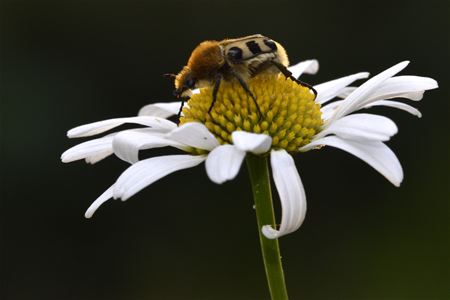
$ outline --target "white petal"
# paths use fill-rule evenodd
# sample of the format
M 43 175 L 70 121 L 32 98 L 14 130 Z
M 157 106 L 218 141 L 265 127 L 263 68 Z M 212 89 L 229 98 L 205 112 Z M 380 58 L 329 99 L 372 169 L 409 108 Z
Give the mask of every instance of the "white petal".
M 342 99 L 346 98 L 347 97 L 354 91 L 358 88 L 357 87 L 351 86 L 349 87 L 347 87 L 343 88 L 337 96 L 338 97 Z
M 379 100 L 366 105 L 365 108 L 368 108 L 374 106 L 384 106 L 396 108 L 403 110 L 407 112 L 420 118 L 422 117 L 422 116 L 421 112 L 417 109 L 407 104 L 401 102 L 389 100 Z
M 422 100 L 424 92 L 427 90 L 434 89 L 438 87 L 436 80 L 427 77 L 413 76 L 398 76 L 389 78 L 385 81 L 363 102 L 358 106 L 361 108 L 373 102 L 381 99 L 404 98 L 416 101 Z M 341 91 L 338 97 L 345 98 L 357 88 L 353 87 L 348 87 Z
M 176 171 L 196 166 L 205 160 L 207 156 L 199 155 L 170 155 L 166 156 L 155 157 L 143 160 L 136 163 L 129 167 L 118 179 L 114 187 L 114 198 L 120 198 L 124 201 L 126 200 L 144 188 L 165 176 Z
M 96 157 L 100 155 L 104 158 L 112 154 L 112 141 L 115 134 L 104 136 L 104 137 L 88 141 L 77 145 L 69 149 L 62 154 L 61 157 L 62 162 L 66 163 L 71 162 L 82 159 L 88 159 L 91 157 Z
M 377 100 L 366 105 L 362 108 L 369 108 L 375 106 L 384 106 L 396 108 L 403 110 L 407 112 L 420 118 L 422 116 L 421 112 L 417 109 L 407 104 L 401 102 L 390 100 Z M 321 108 L 322 115 L 322 119 L 326 121 L 333 115 L 339 105 L 341 105 L 344 100 L 339 100 L 326 105 Z M 330 122 L 326 122 L 326 125 L 323 127 L 329 126 Z
M 356 156 L 371 166 L 384 176 L 392 183 L 396 186 L 399 186 L 403 179 L 403 171 L 399 161 L 395 154 L 383 143 L 379 141 L 367 141 L 363 142 L 359 141 L 351 141 L 335 136 L 329 136 L 318 140 L 314 141 L 300 149 L 302 151 L 307 151 L 319 146 L 326 145 L 338 148 Z
M 314 86 L 314 87 L 318 94 L 316 100 L 316 102 L 323 104 L 332 99 L 336 97 L 349 85 L 355 81 L 360 79 L 367 78 L 370 74 L 366 72 L 362 72 L 358 73 L 330 81 L 320 84 Z
M 387 99 L 394 98 L 407 98 L 411 100 L 417 101 L 422 99 L 424 91 L 437 88 L 438 86 L 437 82 L 431 78 L 416 76 L 395 76 L 397 77 L 390 78 L 384 81 L 365 102 L 366 104 L 377 100 Z
M 339 106 L 342 105 L 342 104 L 344 100 L 338 100 L 333 102 L 332 102 L 325 105 L 321 107 L 321 108 L 322 115 L 321 116 L 324 121 L 327 121 L 331 117 L 332 117 Z M 325 123 L 324 127 L 328 126 L 329 124 L 330 123 L 326 122 Z
M 238 149 L 232 145 L 224 145 L 217 147 L 209 153 L 205 163 L 206 170 L 209 177 L 212 181 L 218 184 L 222 184 L 226 181 L 234 179 L 238 173 L 240 169 L 243 160 L 245 156 L 245 152 Z
M 169 102 L 153 103 L 145 106 L 140 109 L 138 115 L 141 116 L 152 116 L 164 118 L 167 118 L 174 115 L 177 115 L 179 111 L 181 104 L 180 100 L 175 102 Z
M 408 65 L 409 61 L 404 61 L 380 73 L 367 81 L 359 87 L 345 99 L 343 103 L 338 108 L 335 113 L 328 121 L 331 122 L 360 108 L 361 102 L 365 101 L 369 95 L 375 91 L 384 81 L 393 76 L 402 70 Z
M 113 153 L 112 149 L 110 149 L 104 152 L 99 153 L 95 155 L 91 156 L 85 158 L 86 163 L 93 164 L 94 164 L 113 154 Z
M 303 222 L 305 217 L 307 205 L 306 204 L 306 195 L 298 172 L 293 159 L 285 150 L 271 150 L 271 165 L 275 184 L 281 201 L 282 213 L 280 229 L 276 230 L 269 225 L 264 225 L 262 231 L 265 236 L 270 239 L 274 239 L 297 230 Z
M 292 74 L 293 77 L 298 78 L 304 73 L 309 74 L 316 74 L 319 68 L 319 64 L 317 60 L 313 59 L 309 60 L 303 61 L 295 65 L 288 67 L 288 69 Z
M 372 114 L 365 114 L 362 113 L 358 114 L 354 114 L 346 116 L 333 122 L 326 128 L 322 131 L 318 133 L 314 139 L 318 139 L 330 134 L 335 134 L 345 139 L 356 140 L 370 140 L 387 141 L 392 136 L 398 132 L 397 126 L 393 121 L 386 117 Z
M 172 131 L 167 134 L 167 138 L 186 145 L 196 148 L 207 150 L 211 150 L 220 145 L 219 143 L 212 133 L 201 123 L 194 122 L 190 122 L 184 124 Z
M 236 147 L 242 151 L 246 152 L 250 152 L 256 154 L 261 154 L 266 153 L 270 149 L 272 141 L 271 137 L 265 134 L 261 134 L 251 133 L 243 131 L 234 131 L 232 134 L 232 139 L 233 143 Z
M 163 134 L 144 128 L 145 129 L 139 129 L 123 131 L 117 134 L 113 139 L 112 146 L 115 154 L 121 159 L 130 163 L 134 163 L 139 160 L 138 156 L 140 150 L 155 148 L 165 147 L 169 146 L 184 150 L 188 148 L 184 145 L 169 139 L 165 138 Z
M 85 213 L 85 218 L 91 218 L 95 212 L 103 203 L 107 201 L 113 197 L 113 191 L 114 185 L 109 188 L 99 197 L 92 203 Z
M 172 122 L 165 119 L 149 116 L 139 116 L 137 117 L 119 118 L 100 121 L 76 127 L 68 131 L 67 135 L 69 138 L 90 136 L 102 133 L 109 130 L 124 124 L 129 123 L 138 124 L 146 126 L 162 132 L 166 132 L 176 128 L 176 124 Z

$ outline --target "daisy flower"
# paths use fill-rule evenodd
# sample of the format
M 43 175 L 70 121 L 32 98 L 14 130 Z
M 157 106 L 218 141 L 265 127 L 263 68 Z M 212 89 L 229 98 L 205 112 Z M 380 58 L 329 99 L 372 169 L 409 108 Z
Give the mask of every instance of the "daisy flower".
M 217 101 L 211 114 L 206 113 L 212 100 L 210 90 L 197 91 L 184 109 L 179 126 L 166 119 L 178 112 L 180 102 L 151 104 L 142 108 L 136 117 L 110 119 L 77 127 L 68 132 L 68 137 L 86 137 L 102 133 L 126 123 L 143 125 L 143 128 L 120 131 L 78 145 L 64 152 L 61 158 L 64 163 L 84 159 L 89 163 L 95 163 L 114 153 L 120 158 L 132 164 L 119 178 L 116 183 L 97 199 L 85 214 L 89 218 L 102 203 L 111 198 L 126 200 L 146 186 L 175 171 L 196 166 L 205 161 L 207 174 L 213 182 L 220 183 L 233 179 L 238 173 L 246 153 L 257 155 L 269 155 L 274 179 L 282 206 L 281 226 L 278 230 L 269 226 L 262 226 L 263 233 L 269 238 L 275 238 L 297 230 L 304 220 L 306 209 L 306 197 L 299 175 L 291 155 L 332 145 L 363 160 L 383 175 L 395 186 L 399 186 L 403 178 L 402 168 L 396 156 L 384 143 L 397 133 L 397 127 L 393 121 L 385 117 L 366 113 L 352 113 L 373 106 L 387 106 L 401 109 L 421 118 L 421 113 L 411 105 L 388 99 L 395 98 L 404 98 L 416 101 L 421 100 L 425 90 L 437 88 L 437 82 L 430 78 L 415 76 L 394 76 L 407 66 L 409 62 L 402 62 L 388 69 L 367 81 L 358 88 L 348 86 L 357 80 L 367 78 L 370 74 L 363 72 L 344 77 L 314 86 L 317 92 L 315 100 L 310 90 L 280 76 L 258 76 L 248 84 L 255 94 L 263 114 L 262 118 L 258 117 L 256 108 L 237 84 L 225 82 L 219 92 Z M 139 150 L 168 146 L 177 148 L 190 154 L 170 155 L 138 161 Z M 296 78 L 303 73 L 315 74 L 319 66 L 316 60 L 308 60 L 289 68 Z M 337 97 L 344 99 L 328 103 Z
M 417 101 L 422 99 L 424 91 L 437 88 L 437 82 L 431 78 L 415 76 L 394 76 L 407 66 L 409 62 L 405 61 L 391 67 L 368 80 L 358 87 L 349 86 L 356 81 L 367 78 L 369 74 L 365 72 L 354 74 L 314 86 L 317 96 L 310 89 L 280 75 L 261 74 L 249 80 L 248 86 L 256 97 L 261 112 L 260 116 L 254 102 L 237 82 L 223 82 L 220 87 L 215 105 L 208 114 L 213 92 L 208 87 L 195 92 L 185 107 L 178 126 L 167 119 L 179 111 L 179 102 L 150 104 L 142 108 L 137 117 L 112 119 L 93 123 L 74 128 L 68 132 L 68 137 L 86 137 L 102 133 L 126 123 L 141 124 L 143 128 L 120 131 L 80 144 L 64 152 L 61 158 L 63 162 L 85 159 L 89 163 L 95 163 L 112 154 L 132 164 L 88 209 L 85 215 L 89 219 L 100 205 L 111 198 L 126 200 L 144 188 L 172 172 L 193 167 L 205 162 L 207 176 L 214 182 L 220 184 L 236 177 L 245 158 L 249 168 L 264 260 L 272 298 L 287 299 L 279 254 L 277 238 L 297 230 L 304 220 L 307 206 L 305 192 L 300 176 L 292 156 L 329 146 L 343 150 L 366 162 L 394 185 L 399 186 L 403 179 L 403 172 L 398 158 L 385 143 L 398 131 L 396 124 L 389 118 L 360 111 L 375 106 L 387 106 L 403 110 L 421 118 L 420 112 L 408 104 L 390 99 L 401 98 Z M 158 147 L 175 147 L 184 154 L 162 156 L 139 160 L 139 151 Z M 281 205 L 281 219 L 277 227 L 275 222 L 271 198 L 268 160 Z M 318 65 L 317 60 L 309 60 L 289 68 L 296 78 L 303 73 L 317 73 Z

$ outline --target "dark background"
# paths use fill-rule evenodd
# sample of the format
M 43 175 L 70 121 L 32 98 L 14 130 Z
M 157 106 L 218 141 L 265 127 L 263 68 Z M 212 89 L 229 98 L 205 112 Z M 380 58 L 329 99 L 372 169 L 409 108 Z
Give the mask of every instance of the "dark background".
M 0 298 L 7 300 L 46 299 L 268 299 L 247 172 L 244 167 L 235 181 L 219 186 L 208 181 L 203 165 L 167 176 L 124 203 L 118 201 L 106 203 L 91 220 L 84 219 L 83 214 L 92 201 L 108 187 L 128 165 L 115 157 L 92 166 L 79 162 L 66 165 L 59 162 L 60 153 L 80 141 L 66 139 L 66 131 L 74 126 L 108 118 L 135 115 L 140 107 L 151 102 L 173 101 L 171 84 L 161 74 L 179 71 L 199 41 L 261 33 L 280 41 L 287 49 L 292 63 L 311 58 L 319 59 L 321 67 L 318 75 L 302 77 L 306 81 L 314 84 L 360 71 L 370 71 L 373 75 L 407 58 L 413 62 L 402 74 L 429 76 L 439 81 L 440 89 L 426 93 L 424 100 L 416 105 L 425 116 L 418 119 L 404 112 L 380 108 L 373 110 L 395 119 L 401 131 L 388 144 L 397 154 L 404 168 L 405 178 L 400 188 L 396 188 L 363 162 L 339 150 L 330 148 L 297 155 L 295 159 L 307 192 L 308 210 L 306 221 L 300 230 L 280 240 L 290 299 L 450 299 L 449 148 L 449 25 L 450 6 L 448 1 L 220 1 L 1 1 L 1 191 Z M 163 149 L 146 155 L 163 154 Z

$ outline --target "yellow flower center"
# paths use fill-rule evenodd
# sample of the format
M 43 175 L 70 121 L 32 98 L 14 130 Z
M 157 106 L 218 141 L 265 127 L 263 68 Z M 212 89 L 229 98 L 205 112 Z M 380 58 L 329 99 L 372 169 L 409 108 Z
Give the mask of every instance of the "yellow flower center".
M 307 88 L 281 75 L 269 74 L 262 74 L 250 79 L 247 83 L 255 97 L 262 114 L 260 117 L 255 102 L 236 80 L 230 81 L 222 81 L 217 96 L 216 101 L 210 113 L 208 111 L 212 102 L 212 88 L 201 89 L 200 93 L 192 96 L 188 102 L 188 107 L 183 108 L 184 116 L 180 118 L 180 125 L 189 122 L 201 122 L 214 134 L 221 144 L 232 144 L 231 133 L 239 130 L 256 133 L 263 133 L 272 137 L 272 148 L 277 149 L 283 148 L 291 152 L 296 151 L 302 146 L 308 144 L 315 134 L 319 131 L 322 124 L 320 105 L 314 101 L 314 94 Z

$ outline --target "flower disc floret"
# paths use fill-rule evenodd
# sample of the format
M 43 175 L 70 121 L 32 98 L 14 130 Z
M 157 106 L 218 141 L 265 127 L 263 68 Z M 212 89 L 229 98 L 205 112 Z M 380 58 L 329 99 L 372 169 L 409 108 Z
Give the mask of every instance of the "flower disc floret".
M 233 131 L 243 131 L 269 135 L 272 139 L 272 149 L 284 149 L 291 152 L 296 151 L 301 147 L 308 144 L 319 131 L 323 123 L 321 116 L 320 105 L 314 101 L 315 97 L 310 88 L 301 85 L 281 75 L 271 74 L 262 74 L 249 80 L 248 87 L 252 92 L 261 111 L 260 115 L 253 99 L 236 80 L 222 82 L 220 86 L 216 101 L 210 113 L 208 111 L 212 102 L 212 88 L 202 88 L 199 94 L 194 94 L 188 102 L 188 106 L 183 109 L 184 116 L 180 118 L 180 125 L 189 122 L 202 122 L 214 134 L 221 144 L 232 144 L 231 135 Z

